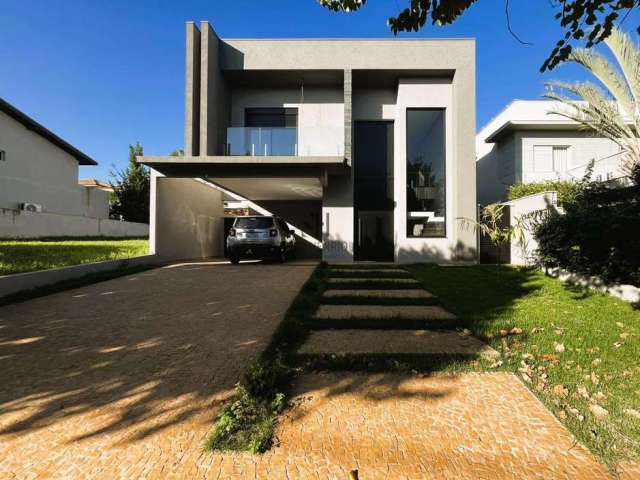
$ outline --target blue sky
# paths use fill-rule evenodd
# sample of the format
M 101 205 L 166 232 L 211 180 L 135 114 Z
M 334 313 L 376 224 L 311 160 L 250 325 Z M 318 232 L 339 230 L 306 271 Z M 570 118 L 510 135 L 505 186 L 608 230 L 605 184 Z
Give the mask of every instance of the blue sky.
M 100 167 L 82 167 L 80 176 L 107 179 L 112 166 L 126 167 L 128 144 L 140 140 L 147 154 L 165 154 L 183 145 L 184 23 L 188 20 L 209 20 L 221 37 L 393 37 L 386 27 L 386 18 L 409 0 L 371 0 L 362 11 L 349 15 L 332 13 L 321 8 L 315 0 L 232 0 L 0 0 L 0 96 L 97 160 Z M 480 127 L 514 98 L 539 99 L 546 79 L 584 79 L 585 75 L 577 67 L 565 66 L 542 76 L 538 69 L 561 34 L 547 0 L 511 0 L 512 27 L 523 39 L 535 43 L 529 47 L 521 45 L 508 33 L 502 0 L 481 0 L 451 27 L 426 27 L 422 32 L 400 35 L 407 37 L 475 37 L 477 41 L 477 122 Z M 632 29 L 640 23 L 640 13 L 634 12 L 625 20 L 625 28 Z

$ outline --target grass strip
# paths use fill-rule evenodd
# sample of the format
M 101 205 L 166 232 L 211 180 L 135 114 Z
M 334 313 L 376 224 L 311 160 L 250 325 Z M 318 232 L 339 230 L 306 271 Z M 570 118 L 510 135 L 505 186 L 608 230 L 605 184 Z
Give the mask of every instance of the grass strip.
M 0 240 L 0 275 L 5 275 L 91 263 L 129 258 L 148 254 L 148 240 L 144 238 L 124 238 L 90 237 L 81 238 L 67 237 L 57 238 Z

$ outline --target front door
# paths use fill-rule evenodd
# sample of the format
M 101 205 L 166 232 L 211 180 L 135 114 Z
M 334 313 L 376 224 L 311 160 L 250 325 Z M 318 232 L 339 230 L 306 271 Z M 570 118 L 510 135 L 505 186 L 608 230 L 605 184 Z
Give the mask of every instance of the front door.
M 355 123 L 354 136 L 354 169 L 355 261 L 394 261 L 394 233 L 393 156 L 393 121 L 364 121 Z

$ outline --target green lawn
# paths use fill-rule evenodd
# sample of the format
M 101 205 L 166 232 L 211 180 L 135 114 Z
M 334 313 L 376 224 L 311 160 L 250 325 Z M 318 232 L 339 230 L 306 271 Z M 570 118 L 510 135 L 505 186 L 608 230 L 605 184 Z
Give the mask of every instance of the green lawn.
M 126 258 L 148 254 L 148 239 L 120 239 L 100 238 L 95 239 L 83 238 L 60 239 L 14 240 L 0 240 L 0 275 L 55 268 L 74 265 Z
M 468 329 L 485 338 L 502 354 L 502 364 L 496 363 L 491 368 L 514 371 L 575 436 L 611 467 L 624 460 L 640 458 L 640 310 L 617 299 L 568 286 L 537 271 L 504 267 L 441 267 L 426 265 L 415 265 L 408 268 L 448 308 L 458 314 Z

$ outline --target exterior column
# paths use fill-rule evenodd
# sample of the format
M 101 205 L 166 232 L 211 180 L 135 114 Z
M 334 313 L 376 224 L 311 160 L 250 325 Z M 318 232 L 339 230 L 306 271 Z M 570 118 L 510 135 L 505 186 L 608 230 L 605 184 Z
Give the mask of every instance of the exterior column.
M 352 69 L 345 69 L 344 74 L 344 155 L 349 165 L 352 163 Z
M 199 156 L 200 140 L 200 48 L 201 36 L 200 31 L 193 22 L 187 22 L 186 27 L 186 61 L 185 84 L 185 131 L 184 150 L 186 156 Z

